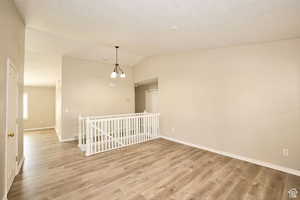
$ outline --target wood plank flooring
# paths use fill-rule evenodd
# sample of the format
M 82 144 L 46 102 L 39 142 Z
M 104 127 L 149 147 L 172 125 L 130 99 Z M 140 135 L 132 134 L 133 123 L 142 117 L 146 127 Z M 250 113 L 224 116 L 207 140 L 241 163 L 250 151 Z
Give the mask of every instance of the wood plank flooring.
M 27 133 L 24 138 L 25 154 L 25 163 L 21 174 L 16 177 L 8 196 L 8 200 L 47 200 L 51 199 L 62 200 L 158 200 L 259 200 L 288 200 L 287 190 L 293 187 L 300 188 L 300 177 L 298 177 L 252 164 L 172 142 L 163 139 L 159 139 L 113 151 L 102 153 L 86 158 L 80 151 L 75 142 L 59 143 L 53 130 L 48 131 Z

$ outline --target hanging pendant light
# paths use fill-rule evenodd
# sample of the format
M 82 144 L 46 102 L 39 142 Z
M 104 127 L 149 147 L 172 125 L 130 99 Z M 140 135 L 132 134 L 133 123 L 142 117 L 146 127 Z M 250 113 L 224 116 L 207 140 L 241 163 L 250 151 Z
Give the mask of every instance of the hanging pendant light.
M 119 46 L 115 46 L 116 52 L 116 61 L 115 66 L 113 72 L 112 72 L 110 77 L 113 78 L 118 78 L 116 77 L 124 78 L 126 77 L 125 73 L 121 68 L 118 63 L 118 50 Z

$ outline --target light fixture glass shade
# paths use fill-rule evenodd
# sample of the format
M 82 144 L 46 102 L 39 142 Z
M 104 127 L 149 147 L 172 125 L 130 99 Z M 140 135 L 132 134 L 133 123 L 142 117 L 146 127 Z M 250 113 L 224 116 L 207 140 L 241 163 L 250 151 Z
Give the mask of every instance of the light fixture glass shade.
M 123 71 L 120 75 L 121 78 L 126 78 L 126 76 L 124 72 Z
M 117 73 L 114 71 L 112 72 L 110 77 L 113 78 L 117 78 Z

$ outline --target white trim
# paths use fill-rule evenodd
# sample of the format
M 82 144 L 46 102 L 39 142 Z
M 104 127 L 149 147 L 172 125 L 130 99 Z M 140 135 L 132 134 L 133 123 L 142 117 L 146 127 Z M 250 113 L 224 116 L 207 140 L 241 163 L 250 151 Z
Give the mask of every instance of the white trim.
M 23 155 L 17 167 L 16 171 L 16 175 L 18 175 L 19 174 L 22 167 L 24 163 L 25 158 Z
M 73 138 L 62 139 L 61 136 L 58 136 L 59 142 L 65 142 L 76 141 L 77 139 L 75 137 Z
M 24 129 L 24 131 L 33 131 L 44 130 L 49 129 L 53 129 L 56 127 L 42 127 L 40 128 L 36 128 Z
M 300 171 L 298 170 L 293 169 L 277 165 L 267 162 L 254 159 L 230 153 L 217 150 L 207 147 L 197 145 L 187 142 L 165 136 L 158 136 L 161 138 L 178 143 L 179 143 L 193 147 L 204 150 L 219 154 L 225 156 L 240 160 L 252 163 L 269 168 L 281 171 L 287 173 L 292 174 L 298 176 L 300 176 Z

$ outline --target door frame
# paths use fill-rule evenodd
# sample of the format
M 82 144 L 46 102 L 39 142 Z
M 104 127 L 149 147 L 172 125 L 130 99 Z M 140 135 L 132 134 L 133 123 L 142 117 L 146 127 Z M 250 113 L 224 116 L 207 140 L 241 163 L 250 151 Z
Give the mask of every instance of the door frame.
M 20 93 L 19 82 L 19 74 L 14 64 L 10 58 L 7 58 L 6 65 L 6 78 L 5 87 L 6 91 L 5 92 L 6 96 L 5 101 L 5 145 L 5 161 L 4 159 L 5 165 L 5 171 L 4 175 L 5 177 L 4 184 L 5 191 L 4 189 L 5 194 L 5 198 L 6 197 L 10 189 L 11 188 L 8 188 L 7 176 L 8 176 L 8 151 L 8 136 L 7 138 L 8 130 L 8 124 L 7 120 L 8 112 L 7 106 L 8 108 L 8 97 L 9 77 L 9 71 L 11 67 L 15 72 L 17 77 L 17 93 L 18 105 L 17 112 L 19 115 L 20 111 L 20 106 L 19 97 Z M 19 116 L 17 116 L 16 125 L 16 131 L 15 135 L 16 139 L 16 156 L 18 156 L 18 152 L 19 140 L 18 142 L 19 136 L 19 120 L 20 122 Z M 16 158 L 16 171 L 18 168 L 18 162 Z

